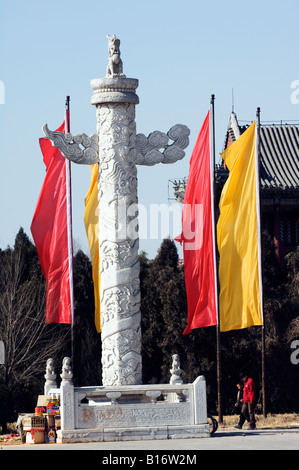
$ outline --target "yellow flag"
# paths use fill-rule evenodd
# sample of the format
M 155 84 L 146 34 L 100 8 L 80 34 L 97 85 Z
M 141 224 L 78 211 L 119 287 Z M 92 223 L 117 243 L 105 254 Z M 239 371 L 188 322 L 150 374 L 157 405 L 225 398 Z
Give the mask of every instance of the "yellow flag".
M 98 163 L 91 165 L 91 184 L 85 199 L 85 205 L 84 222 L 89 245 L 92 264 L 92 273 L 94 286 L 95 308 L 95 323 L 97 332 L 101 332 L 101 323 L 100 300 L 100 287 L 99 248 L 98 233 L 99 229 L 98 222 L 99 217 L 98 208 Z
M 226 331 L 245 328 L 255 325 L 262 325 L 262 306 L 260 282 L 260 245 L 258 225 L 259 221 L 259 212 L 257 208 L 257 183 L 255 121 L 251 126 L 228 148 L 221 155 L 230 172 L 222 192 L 219 205 L 220 214 L 217 226 L 217 240 L 220 258 L 219 265 L 219 280 L 220 286 L 219 303 L 220 331 Z

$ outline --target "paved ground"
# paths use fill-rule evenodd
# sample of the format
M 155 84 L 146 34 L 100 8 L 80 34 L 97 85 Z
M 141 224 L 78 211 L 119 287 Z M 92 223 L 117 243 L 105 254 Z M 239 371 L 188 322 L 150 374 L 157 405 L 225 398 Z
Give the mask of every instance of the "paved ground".
M 136 467 L 138 462 L 150 465 L 157 464 L 176 463 L 169 460 L 181 452 L 186 460 L 180 463 L 194 464 L 200 462 L 195 460 L 199 451 L 204 450 L 299 450 L 299 428 L 296 429 L 289 429 L 261 430 L 249 431 L 245 430 L 239 431 L 217 431 L 211 438 L 168 440 L 129 441 L 121 442 L 108 442 L 68 444 L 26 444 L 14 446 L 0 446 L 1 450 L 91 450 L 101 451 L 101 455 L 102 463 L 124 464 L 132 467 Z M 131 456 L 132 461 L 117 461 L 122 456 Z M 107 456 L 109 456 L 110 462 L 106 461 Z M 163 462 L 159 461 L 162 457 L 164 455 Z M 115 458 L 115 462 L 110 460 Z

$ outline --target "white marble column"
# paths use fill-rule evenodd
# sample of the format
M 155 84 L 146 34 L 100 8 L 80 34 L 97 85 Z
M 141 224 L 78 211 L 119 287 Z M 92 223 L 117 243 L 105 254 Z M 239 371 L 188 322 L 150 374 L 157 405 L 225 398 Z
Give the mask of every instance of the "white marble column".
M 136 225 L 137 193 L 137 172 L 134 157 L 136 132 L 135 117 L 135 104 L 139 103 L 135 91 L 138 85 L 138 80 L 118 77 L 97 79 L 91 81 L 94 94 L 91 101 L 97 108 L 97 129 L 99 141 L 99 238 L 101 289 L 102 347 L 103 386 L 114 385 L 138 384 L 142 383 L 140 300 L 139 264 L 138 253 L 139 246 L 138 233 L 129 230 Z
M 172 127 L 167 134 L 156 130 L 147 137 L 143 134 L 136 134 L 135 113 L 135 105 L 139 103 L 137 94 L 138 80 L 124 76 L 119 49 L 120 41 L 114 35 L 108 40 L 109 58 L 106 77 L 92 80 L 91 85 L 94 91 L 91 103 L 96 106 L 97 116 L 97 133 L 88 137 L 85 133 L 74 135 L 50 131 L 46 124 L 43 128 L 45 134 L 67 159 L 79 164 L 99 164 L 99 247 L 101 286 L 102 355 L 103 385 L 140 385 L 142 380 L 141 337 L 140 292 L 138 248 L 139 250 L 137 183 L 137 165 L 171 164 L 185 157 L 184 150 L 189 142 L 189 129 L 180 123 Z

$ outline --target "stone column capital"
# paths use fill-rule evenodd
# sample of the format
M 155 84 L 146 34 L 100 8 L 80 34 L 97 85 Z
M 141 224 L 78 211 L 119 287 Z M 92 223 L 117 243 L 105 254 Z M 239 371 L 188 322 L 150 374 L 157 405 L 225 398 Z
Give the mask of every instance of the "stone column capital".
M 91 99 L 91 104 L 95 105 L 109 103 L 120 103 L 137 104 L 139 103 L 139 99 L 136 93 L 137 88 L 139 83 L 138 79 L 122 77 L 120 76 L 116 76 L 112 77 L 109 77 L 94 79 L 90 82 L 93 89 L 94 93 Z

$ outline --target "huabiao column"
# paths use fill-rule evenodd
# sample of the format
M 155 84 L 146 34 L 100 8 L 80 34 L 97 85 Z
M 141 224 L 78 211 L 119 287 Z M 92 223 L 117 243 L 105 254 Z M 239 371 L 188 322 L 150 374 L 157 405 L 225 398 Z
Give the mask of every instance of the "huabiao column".
M 102 331 L 102 382 L 104 386 L 137 385 L 142 383 L 141 332 L 139 264 L 138 253 L 139 244 L 137 198 L 137 165 L 171 164 L 185 157 L 184 149 L 188 146 L 190 130 L 184 125 L 176 124 L 167 133 L 155 131 L 146 136 L 140 133 L 136 135 L 135 106 L 139 101 L 136 91 L 138 84 L 138 79 L 128 78 L 124 75 L 119 49 L 120 41 L 114 36 L 108 36 L 109 57 L 106 77 L 92 80 L 91 85 L 94 91 L 91 103 L 96 106 L 97 118 L 97 133 L 88 137 L 85 133 L 74 135 L 49 130 L 47 125 L 42 126 L 44 133 L 66 158 L 78 164 L 98 164 L 99 184 L 98 188 L 99 210 L 99 247 L 101 286 L 100 296 Z
M 135 91 L 138 86 L 138 79 L 127 78 L 123 73 L 119 50 L 119 40 L 113 36 L 109 39 L 109 60 L 106 77 L 92 80 L 91 85 L 94 91 L 91 103 L 96 106 L 97 118 L 97 130 L 99 141 L 99 235 L 101 294 L 102 344 L 103 385 L 142 384 L 141 337 L 139 262 L 138 256 L 139 238 L 128 229 L 132 220 L 138 216 L 135 211 L 137 204 L 137 171 L 134 158 L 134 152 L 136 135 L 135 114 L 135 105 L 140 103 Z

